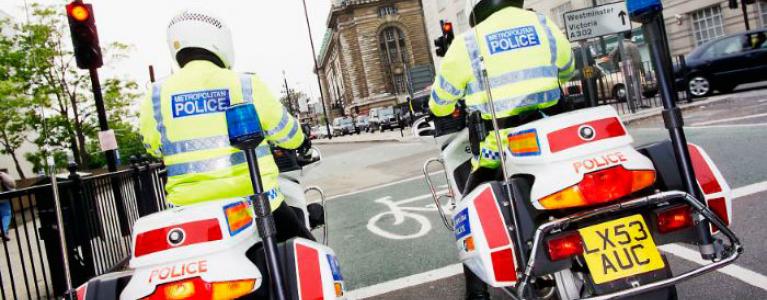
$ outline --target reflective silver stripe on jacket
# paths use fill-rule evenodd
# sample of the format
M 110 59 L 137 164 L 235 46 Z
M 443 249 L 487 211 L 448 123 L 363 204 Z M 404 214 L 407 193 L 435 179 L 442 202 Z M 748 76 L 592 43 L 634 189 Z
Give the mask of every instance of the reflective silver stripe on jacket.
M 300 127 L 296 119 L 293 119 L 292 125 L 293 123 L 293 125 L 290 131 L 287 136 L 284 137 L 275 141 L 275 143 L 280 144 L 287 142 L 293 138 L 295 137 L 298 132 L 299 127 Z
M 432 98 L 437 105 L 448 105 L 453 103 L 456 101 L 451 101 L 445 100 L 438 96 L 437 92 L 436 91 L 432 91 L 432 95 L 431 93 Z
M 162 152 L 169 156 L 177 154 L 202 150 L 207 150 L 225 147 L 229 147 L 230 144 L 228 136 L 213 136 L 215 137 L 210 137 L 174 142 L 170 142 L 168 145 L 164 144 L 162 148 Z
M 215 171 L 227 168 L 246 163 L 245 154 L 242 151 L 210 159 L 168 165 L 167 168 L 168 176 L 172 177 L 173 176 L 185 175 L 197 173 L 203 173 Z M 256 150 L 258 159 L 264 157 L 271 155 L 271 151 L 268 145 L 260 145 Z
M 496 100 L 494 101 L 496 114 L 502 115 L 511 110 L 521 107 L 532 106 L 549 102 L 560 98 L 561 94 L 559 87 L 546 91 L 531 94 Z M 477 110 L 484 114 L 490 114 L 490 107 L 488 102 L 483 104 L 468 106 L 471 111 Z
M 441 75 L 439 75 L 438 78 L 440 88 L 453 96 L 457 97 L 461 97 L 463 95 L 463 91 L 455 87 L 449 82 Z
M 246 103 L 253 103 L 253 93 L 252 80 L 252 76 L 247 74 L 241 74 L 240 77 L 241 87 L 243 98 L 243 102 Z
M 280 132 L 285 129 L 288 124 L 290 115 L 289 114 L 285 107 L 283 107 L 282 114 L 281 118 L 279 122 L 273 129 L 265 131 L 268 136 L 272 136 L 276 135 Z
M 170 142 L 167 135 L 167 131 L 163 121 L 162 113 L 161 100 L 161 89 L 162 83 L 158 82 L 153 84 L 152 93 L 153 115 L 156 122 L 156 128 L 160 135 L 161 139 L 161 145 L 160 149 L 162 149 L 162 145 L 169 144 Z
M 533 79 L 551 77 L 557 77 L 558 73 L 556 66 L 540 66 L 506 73 L 489 79 L 491 89 L 501 87 L 505 85 L 516 83 L 522 81 Z M 467 87 L 467 96 L 481 91 L 479 83 L 475 81 L 469 83 Z
M 549 46 L 551 54 L 551 65 L 556 67 L 557 63 L 557 54 L 558 56 L 556 40 L 553 35 L 551 28 L 548 26 L 547 21 L 545 15 L 538 13 L 539 22 L 542 26 L 546 32 L 546 35 L 549 42 Z
M 482 80 L 482 70 L 480 50 L 477 44 L 473 31 L 469 31 L 466 33 L 465 40 L 466 48 L 469 56 L 475 80 L 477 83 L 476 91 L 484 91 L 484 84 Z

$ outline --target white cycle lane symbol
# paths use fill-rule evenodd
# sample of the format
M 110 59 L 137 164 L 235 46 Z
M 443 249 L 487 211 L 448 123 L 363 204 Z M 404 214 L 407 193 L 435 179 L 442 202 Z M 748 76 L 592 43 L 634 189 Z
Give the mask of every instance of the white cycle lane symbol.
M 405 206 L 405 205 L 431 198 L 430 194 L 397 201 L 392 201 L 390 195 L 374 201 L 385 206 L 389 209 L 370 218 L 367 225 L 368 230 L 375 234 L 385 238 L 396 240 L 416 239 L 425 235 L 431 230 L 432 226 L 430 220 L 425 216 L 419 213 L 424 212 L 438 212 L 436 205 L 432 202 L 426 205 Z M 394 228 L 403 224 L 408 219 L 415 221 L 418 225 L 418 229 L 415 233 L 405 233 L 395 232 L 382 228 L 381 225 L 390 228 Z M 386 220 L 393 218 L 392 224 L 387 224 Z M 406 232 L 411 232 L 412 230 L 406 230 Z

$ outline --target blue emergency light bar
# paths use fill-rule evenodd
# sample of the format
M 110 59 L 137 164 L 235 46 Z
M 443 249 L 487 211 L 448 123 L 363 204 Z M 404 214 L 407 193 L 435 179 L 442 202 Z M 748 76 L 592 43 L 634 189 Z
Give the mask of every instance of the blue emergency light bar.
M 229 107 L 226 111 L 226 118 L 227 122 L 229 139 L 232 146 L 242 149 L 247 148 L 255 148 L 264 140 L 265 136 L 260 124 L 260 119 L 254 105 L 250 104 L 238 104 Z
M 627 7 L 629 14 L 630 20 L 638 22 L 642 22 L 648 19 L 648 17 L 653 15 L 662 11 L 663 7 L 662 6 L 661 0 L 626 0 Z

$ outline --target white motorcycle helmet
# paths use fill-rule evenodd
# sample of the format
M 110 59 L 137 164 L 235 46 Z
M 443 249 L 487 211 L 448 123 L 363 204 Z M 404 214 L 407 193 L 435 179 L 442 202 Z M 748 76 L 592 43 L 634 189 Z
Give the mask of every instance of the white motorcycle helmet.
M 189 48 L 199 48 L 207 50 L 217 56 L 223 63 L 226 68 L 231 69 L 234 63 L 234 52 L 231 32 L 228 26 L 220 19 L 206 12 L 187 10 L 172 18 L 167 29 L 167 39 L 168 45 L 175 63 L 179 66 L 177 55 L 182 49 Z
M 486 19 L 495 12 L 507 7 L 513 7 L 522 8 L 524 5 L 524 0 L 465 0 L 465 6 L 464 13 L 471 27 L 473 27 Z

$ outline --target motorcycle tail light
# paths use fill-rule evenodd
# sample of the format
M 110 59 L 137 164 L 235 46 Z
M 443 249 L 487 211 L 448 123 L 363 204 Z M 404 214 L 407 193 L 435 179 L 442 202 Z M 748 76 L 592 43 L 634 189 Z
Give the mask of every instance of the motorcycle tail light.
M 690 227 L 694 224 L 693 223 L 691 212 L 691 208 L 685 205 L 673 208 L 660 212 L 656 214 L 657 219 L 658 231 L 663 234 Z
M 586 174 L 581 182 L 551 195 L 545 197 L 540 200 L 540 204 L 547 209 L 560 209 L 601 204 L 613 201 L 650 186 L 654 183 L 656 174 L 654 170 L 627 170 L 621 166 L 617 166 L 606 169 Z
M 252 279 L 207 283 L 198 277 L 164 284 L 158 286 L 153 294 L 142 300 L 158 300 L 165 299 L 169 300 L 188 299 L 209 299 L 214 300 L 235 299 L 248 294 L 253 291 L 256 283 L 256 279 Z
M 236 299 L 242 296 L 249 294 L 254 288 L 257 280 L 238 280 L 240 281 L 217 282 L 212 284 L 212 299 L 217 300 L 232 299 Z
M 563 259 L 582 254 L 583 252 L 582 238 L 578 232 L 572 232 L 561 236 L 553 238 L 547 241 L 548 251 L 549 258 L 553 261 L 557 261 Z

